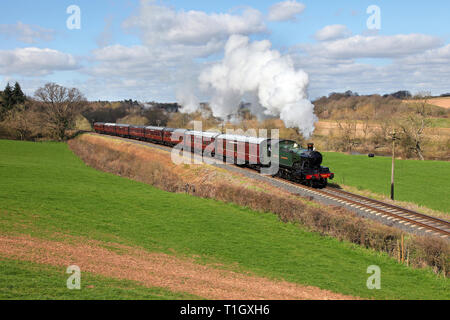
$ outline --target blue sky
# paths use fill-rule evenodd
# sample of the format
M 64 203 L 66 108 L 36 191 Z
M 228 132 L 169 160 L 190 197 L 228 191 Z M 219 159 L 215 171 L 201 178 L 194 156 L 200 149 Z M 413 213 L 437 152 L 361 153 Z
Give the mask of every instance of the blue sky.
M 2 1 L 0 17 L 0 64 L 0 85 L 4 86 L 7 81 L 20 81 L 27 94 L 32 95 L 36 88 L 48 81 L 54 81 L 67 86 L 77 86 L 91 99 L 131 99 L 175 101 L 178 88 L 188 82 L 202 98 L 208 99 L 208 93 L 197 92 L 196 80 L 204 65 L 222 59 L 224 46 L 233 28 L 228 26 L 213 33 L 215 49 L 203 53 L 210 39 L 179 35 L 180 43 L 170 42 L 152 33 L 152 27 L 145 24 L 156 17 L 150 12 L 146 13 L 140 0 L 107 0 L 85 1 L 48 0 L 40 1 L 17 0 Z M 175 15 L 193 10 L 213 17 L 210 25 L 204 24 L 203 29 L 214 28 L 214 18 L 219 25 L 223 20 L 213 15 L 222 13 L 241 18 L 246 9 L 251 8 L 261 15 L 255 23 L 241 28 L 242 34 L 254 41 L 269 40 L 275 50 L 292 55 L 296 68 L 304 69 L 310 75 L 309 92 L 311 98 L 342 90 L 351 90 L 363 93 L 381 93 L 404 89 L 414 92 L 428 90 L 435 94 L 449 92 L 450 38 L 449 1 L 363 1 L 357 0 L 335 1 L 297 1 L 305 7 L 303 11 L 289 18 L 273 21 L 267 18 L 272 6 L 280 1 L 194 1 L 173 0 L 152 2 L 153 8 L 161 8 Z M 381 8 L 381 29 L 375 33 L 368 33 L 366 22 L 369 16 L 365 11 L 370 4 Z M 66 8 L 74 4 L 81 8 L 81 30 L 66 29 Z M 314 35 L 322 28 L 335 25 L 346 26 L 348 33 L 332 39 L 320 40 Z M 385 52 L 355 48 L 356 55 L 341 48 L 357 35 L 368 39 L 355 38 L 356 46 L 373 46 Z M 163 50 L 186 50 L 186 55 L 161 58 Z M 195 29 L 194 22 L 188 19 L 186 27 L 174 31 Z M 26 48 L 52 49 L 54 53 L 32 51 Z M 140 17 L 140 23 L 131 27 L 126 25 L 126 20 L 130 23 Z M 398 49 L 397 45 L 412 46 L 394 54 Z M 158 29 L 153 31 L 164 36 L 165 29 Z M 401 43 L 397 41 L 402 34 L 408 37 Z M 22 63 L 24 53 L 28 64 Z M 417 40 L 415 35 L 424 35 Z M 41 35 L 49 34 L 49 39 Z M 29 36 L 26 40 L 23 32 Z

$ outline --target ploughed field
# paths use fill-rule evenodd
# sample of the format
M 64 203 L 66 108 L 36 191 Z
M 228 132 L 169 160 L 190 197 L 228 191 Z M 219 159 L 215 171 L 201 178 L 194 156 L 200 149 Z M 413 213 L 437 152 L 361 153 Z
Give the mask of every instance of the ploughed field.
M 438 106 L 444 108 L 450 108 L 450 97 L 438 97 L 436 98 L 432 98 L 427 100 L 427 102 L 428 104 Z M 415 100 L 404 100 L 404 102 L 409 103 L 414 103 L 417 101 Z
M 153 299 L 202 298 L 212 299 L 243 298 L 289 299 L 350 298 L 450 299 L 449 280 L 437 276 L 429 270 L 408 268 L 385 255 L 314 233 L 308 232 L 296 225 L 281 223 L 274 214 L 259 212 L 209 199 L 203 199 L 184 194 L 169 193 L 148 185 L 89 168 L 62 143 L 33 143 L 0 140 L 0 298 L 13 299 L 33 298 L 52 299 L 59 298 L 76 299 Z M 66 267 L 79 264 L 82 273 L 81 290 L 66 290 Z M 365 272 L 371 264 L 381 267 L 381 290 L 369 290 L 365 284 L 369 275 Z

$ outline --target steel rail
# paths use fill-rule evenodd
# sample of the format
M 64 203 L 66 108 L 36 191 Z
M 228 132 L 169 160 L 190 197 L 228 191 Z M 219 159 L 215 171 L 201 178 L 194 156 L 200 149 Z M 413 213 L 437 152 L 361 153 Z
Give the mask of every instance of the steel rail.
M 343 193 L 349 197 L 359 198 L 359 201 L 334 194 L 326 190 L 330 188 L 322 189 L 316 189 L 290 181 L 274 177 L 273 178 L 301 189 L 307 190 L 314 194 L 319 194 L 320 196 L 327 197 L 342 202 L 347 202 L 350 206 L 358 208 L 363 208 L 367 209 L 371 212 L 376 212 L 382 215 L 389 216 L 395 219 L 404 221 L 410 224 L 416 225 L 428 230 L 436 232 L 444 237 L 450 237 L 450 232 L 444 229 L 449 229 L 450 223 L 447 221 L 419 213 L 403 208 L 395 206 L 382 202 L 344 191 L 339 190 L 339 192 Z M 390 211 L 388 210 L 377 207 L 375 205 L 387 207 L 391 206 L 397 210 L 403 210 L 408 211 L 409 214 L 417 213 L 414 215 L 423 219 L 427 219 L 435 222 L 437 221 L 441 224 L 445 225 L 447 227 L 441 228 L 412 219 Z M 375 203 L 372 205 L 363 203 L 363 201 Z
M 384 207 L 393 209 L 411 215 L 424 219 L 426 219 L 445 226 L 450 230 L 450 222 L 446 220 L 441 219 L 417 212 L 388 203 L 383 202 L 378 200 L 351 193 L 346 191 L 331 187 L 326 188 L 327 192 L 329 191 L 338 193 L 351 197 L 356 198 L 376 204 Z

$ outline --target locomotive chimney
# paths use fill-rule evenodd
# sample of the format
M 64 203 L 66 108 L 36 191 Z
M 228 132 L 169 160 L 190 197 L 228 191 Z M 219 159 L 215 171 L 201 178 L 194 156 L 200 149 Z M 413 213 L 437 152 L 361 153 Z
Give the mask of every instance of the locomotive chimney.
M 308 145 L 307 146 L 309 151 L 314 151 L 314 144 L 312 143 L 308 143 Z

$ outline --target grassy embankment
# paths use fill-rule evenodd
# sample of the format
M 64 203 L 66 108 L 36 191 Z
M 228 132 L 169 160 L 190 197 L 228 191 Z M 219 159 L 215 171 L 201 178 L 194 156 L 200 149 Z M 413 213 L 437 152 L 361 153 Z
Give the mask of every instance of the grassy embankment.
M 33 143 L 0 141 L 0 233 L 4 235 L 27 234 L 33 237 L 65 239 L 65 235 L 78 236 L 105 242 L 109 241 L 143 248 L 150 251 L 193 257 L 200 263 L 218 263 L 225 268 L 250 272 L 255 274 L 319 287 L 346 294 L 369 298 L 450 299 L 449 280 L 437 277 L 429 270 L 411 269 L 384 255 L 313 233 L 307 232 L 294 225 L 281 223 L 275 215 L 258 213 L 244 208 L 211 200 L 202 199 L 183 194 L 168 193 L 144 184 L 94 170 L 83 164 L 64 144 L 52 143 Z M 60 294 L 46 292 L 43 288 L 56 285 L 58 275 L 66 271 L 19 262 L 2 258 L 1 279 L 8 279 L 0 282 L 1 298 L 31 297 L 54 298 Z M 120 283 L 116 280 L 93 276 L 92 281 L 98 284 L 99 290 L 95 296 L 86 289 L 77 294 L 81 298 L 97 298 L 182 297 L 156 288 L 147 290 L 132 282 Z M 369 265 L 379 265 L 382 271 L 382 290 L 368 290 L 366 286 L 367 277 L 366 270 Z M 36 286 L 25 281 L 35 270 L 46 270 L 44 274 L 52 273 L 49 277 L 40 277 Z M 133 292 L 125 293 L 122 289 L 124 285 Z M 65 276 L 60 285 L 65 287 Z M 14 285 L 15 291 L 7 290 Z M 6 278 L 7 273 L 15 275 Z
M 395 199 L 397 200 L 410 202 L 442 212 L 450 213 L 450 199 L 448 195 L 450 188 L 450 162 L 440 161 L 396 160 L 395 165 Z M 340 153 L 324 152 L 324 165 L 329 166 L 332 171 L 337 175 L 333 182 L 354 187 L 360 190 L 367 190 L 387 196 L 390 196 L 391 166 L 392 159 L 388 157 L 382 157 L 368 158 L 367 155 L 349 155 Z

